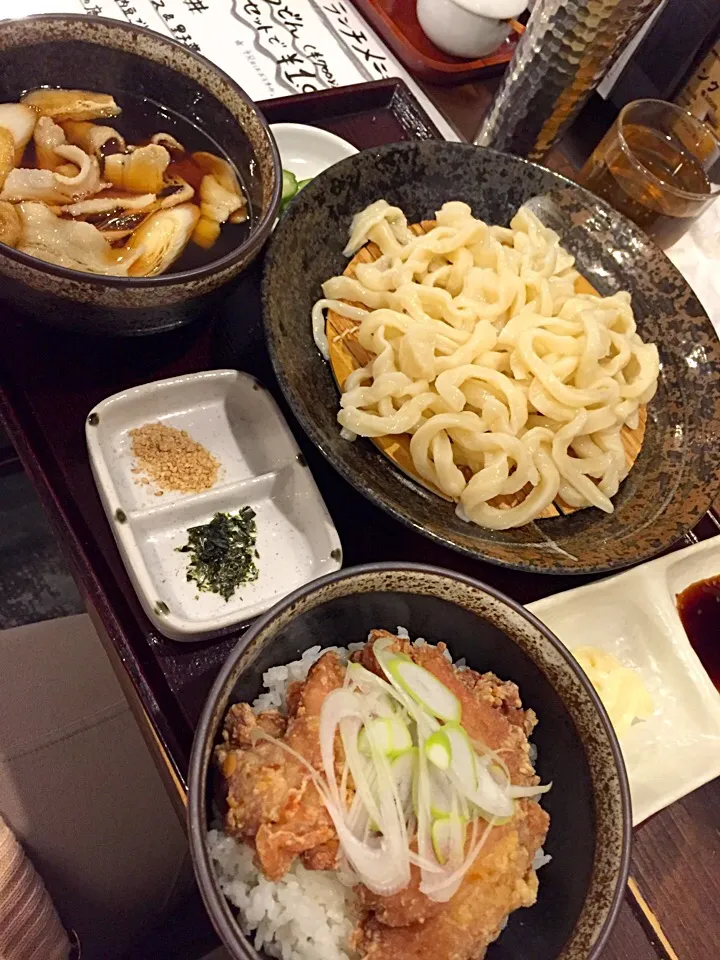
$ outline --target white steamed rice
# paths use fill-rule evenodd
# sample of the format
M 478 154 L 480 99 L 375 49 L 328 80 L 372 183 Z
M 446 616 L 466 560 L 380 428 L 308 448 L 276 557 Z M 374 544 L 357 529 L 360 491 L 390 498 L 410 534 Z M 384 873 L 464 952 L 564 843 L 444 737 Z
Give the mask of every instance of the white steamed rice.
M 239 922 L 245 933 L 254 939 L 254 947 L 282 960 L 352 960 L 357 956 L 348 945 L 357 914 L 357 900 L 352 888 L 343 884 L 336 871 L 308 871 L 298 859 L 285 876 L 278 882 L 268 881 L 253 861 L 253 849 L 216 829 L 208 831 L 208 846 L 222 892 L 239 911 Z M 252 703 L 256 713 L 274 709 L 285 712 L 287 686 L 292 682 L 305 680 L 312 665 L 328 650 L 334 650 L 344 663 L 352 652 L 363 647 L 365 643 L 354 643 L 344 647 L 322 648 L 318 645 L 306 650 L 299 660 L 269 669 L 263 675 L 264 692 Z M 540 849 L 536 855 L 534 865 L 537 870 L 551 859 Z M 406 629 L 398 626 L 396 635 L 403 639 L 410 639 Z M 427 642 L 419 637 L 413 644 L 422 647 Z M 458 660 L 456 667 L 464 668 L 465 660 Z M 451 661 L 448 650 L 444 654 Z
M 252 849 L 217 830 L 211 830 L 208 835 L 210 853 L 215 865 L 220 886 L 225 896 L 240 912 L 239 921 L 245 933 L 254 938 L 255 949 L 286 960 L 349 960 L 351 955 L 348 944 L 354 926 L 355 908 L 355 895 L 352 888 L 344 886 L 333 871 L 307 871 L 297 859 L 290 871 L 278 882 L 269 882 L 254 864 Z
M 285 960 L 350 960 L 354 956 L 348 944 L 356 916 L 356 897 L 351 887 L 343 886 L 336 871 L 307 871 L 297 859 L 286 875 L 278 882 L 268 881 L 254 863 L 252 849 L 214 828 L 208 835 L 209 853 L 215 865 L 220 887 L 226 897 L 240 912 L 239 921 L 245 933 L 254 937 L 254 948 Z M 352 644 L 347 648 L 322 648 L 318 645 L 306 650 L 298 661 L 269 669 L 263 676 L 265 691 L 252 703 L 255 713 L 273 709 L 285 712 L 287 687 L 291 682 L 304 681 L 312 665 L 329 649 L 334 650 L 345 663 L 353 650 L 362 648 L 365 644 Z

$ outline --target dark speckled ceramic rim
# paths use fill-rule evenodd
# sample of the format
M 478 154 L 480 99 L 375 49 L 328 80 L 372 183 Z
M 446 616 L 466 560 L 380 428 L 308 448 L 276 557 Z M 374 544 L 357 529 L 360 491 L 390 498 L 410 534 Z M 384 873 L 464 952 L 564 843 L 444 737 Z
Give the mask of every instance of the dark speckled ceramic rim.
M 261 234 L 264 242 L 270 234 L 276 218 L 281 190 L 281 163 L 275 140 L 263 115 L 241 87 L 226 73 L 205 57 L 191 50 L 175 40 L 151 30 L 133 25 L 129 23 L 101 17 L 93 17 L 92 22 L 101 24 L 108 29 L 121 31 L 127 34 L 147 36 L 160 46 L 165 45 L 169 50 L 200 61 L 221 78 L 226 85 L 255 113 L 266 134 L 272 155 L 275 174 L 275 187 L 272 200 L 266 212 L 252 228 L 247 238 L 237 247 L 220 259 L 187 271 L 171 273 L 155 277 L 139 278 L 98 276 L 48 263 L 0 243 L 0 248 L 5 255 L 35 269 L 40 266 L 44 271 L 67 279 L 85 282 L 100 282 L 104 285 L 121 288 L 147 288 L 200 280 L 212 275 L 242 258 L 249 244 L 255 244 Z M 46 23 L 48 27 L 48 36 L 52 38 L 52 24 L 60 22 L 74 22 L 87 25 L 90 19 L 84 14 L 41 14 L 22 18 L 22 23 L 33 22 Z M 0 30 L 12 27 L 16 20 L 0 22 Z
M 195 734 L 189 768 L 188 830 L 191 854 L 196 877 L 205 906 L 216 930 L 232 956 L 246 960 L 257 960 L 258 955 L 242 932 L 219 888 L 206 843 L 208 820 L 206 800 L 208 768 L 218 729 L 232 690 L 244 666 L 245 655 L 263 641 L 263 636 L 276 622 L 287 623 L 294 617 L 296 605 L 301 611 L 329 587 L 345 584 L 349 589 L 343 595 L 369 591 L 352 589 L 353 584 L 371 578 L 381 579 L 387 574 L 415 576 L 419 586 L 431 578 L 449 581 L 448 588 L 457 585 L 467 596 L 472 592 L 491 598 L 527 622 L 563 661 L 580 684 L 595 709 L 610 750 L 617 778 L 620 812 L 618 825 L 622 833 L 621 849 L 610 877 L 604 872 L 599 881 L 594 868 L 592 880 L 600 885 L 598 900 L 602 895 L 602 887 L 613 887 L 603 919 L 590 931 L 588 951 L 566 953 L 567 942 L 557 956 L 558 960 L 598 960 L 614 925 L 622 904 L 630 866 L 632 835 L 632 819 L 629 784 L 618 741 L 606 712 L 594 688 L 567 649 L 544 624 L 520 604 L 486 584 L 469 577 L 429 565 L 391 562 L 358 566 L 327 575 L 296 590 L 275 606 L 249 629 L 229 656 L 208 694 Z M 574 929 L 573 936 L 583 922 L 589 902 L 588 898 Z M 417 592 L 443 597 L 440 588 Z

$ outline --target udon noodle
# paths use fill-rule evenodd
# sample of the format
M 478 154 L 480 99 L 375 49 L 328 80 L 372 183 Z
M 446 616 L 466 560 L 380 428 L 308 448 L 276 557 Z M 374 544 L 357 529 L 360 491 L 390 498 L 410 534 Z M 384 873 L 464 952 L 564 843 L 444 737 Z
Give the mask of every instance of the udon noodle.
M 458 201 L 444 204 L 429 232 L 416 237 L 400 209 L 380 200 L 354 217 L 345 254 L 350 257 L 371 240 L 382 254 L 372 263 L 357 263 L 354 275 L 329 278 L 312 313 L 317 346 L 328 357 L 323 314 L 327 308 L 357 324 L 357 339 L 373 359 L 350 374 L 343 385 L 338 420 L 347 438 L 411 434 L 410 453 L 417 474 L 455 502 L 459 516 L 486 528 L 507 529 L 534 521 L 557 497 L 572 508 L 594 506 L 610 514 L 612 499 L 629 470 L 620 431 L 637 426 L 639 408 L 655 394 L 659 369 L 658 348 L 640 340 L 627 291 L 604 297 L 576 292 L 574 258 L 559 244 L 559 236 L 523 206 L 506 229 L 474 218 L 469 206 Z M 514 495 L 510 503 L 493 500 Z

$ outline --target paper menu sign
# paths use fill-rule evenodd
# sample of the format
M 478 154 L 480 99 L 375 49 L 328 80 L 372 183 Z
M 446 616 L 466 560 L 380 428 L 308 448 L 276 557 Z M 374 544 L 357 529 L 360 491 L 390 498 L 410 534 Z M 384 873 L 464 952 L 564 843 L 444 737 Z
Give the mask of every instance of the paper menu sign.
M 390 77 L 399 77 L 407 83 L 444 136 L 457 141 L 457 134 L 348 0 L 23 0 L 22 13 L 80 13 L 117 19 L 152 29 L 173 38 L 210 59 L 236 80 L 253 100 L 259 100 L 312 92 Z M 0 16 L 11 15 L 5 4 L 0 2 Z

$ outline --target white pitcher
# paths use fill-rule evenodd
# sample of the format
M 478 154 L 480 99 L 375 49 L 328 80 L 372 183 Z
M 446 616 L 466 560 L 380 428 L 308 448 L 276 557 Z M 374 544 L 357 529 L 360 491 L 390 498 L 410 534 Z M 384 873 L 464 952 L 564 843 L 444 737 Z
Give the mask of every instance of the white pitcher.
M 507 20 L 516 17 L 526 9 L 528 0 L 417 0 L 417 14 L 420 25 L 429 38 L 444 52 L 461 58 L 476 59 L 488 55 L 497 49 L 512 32 Z

